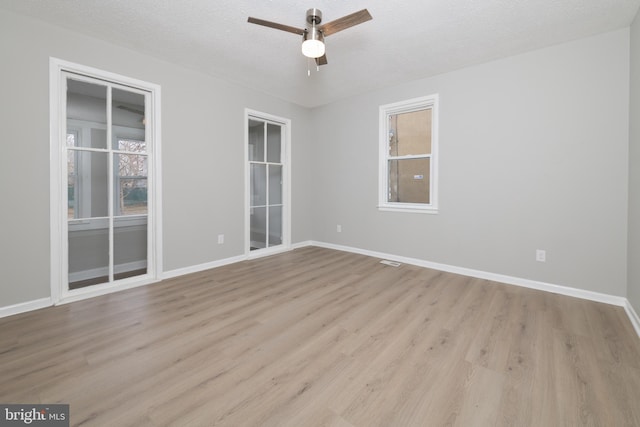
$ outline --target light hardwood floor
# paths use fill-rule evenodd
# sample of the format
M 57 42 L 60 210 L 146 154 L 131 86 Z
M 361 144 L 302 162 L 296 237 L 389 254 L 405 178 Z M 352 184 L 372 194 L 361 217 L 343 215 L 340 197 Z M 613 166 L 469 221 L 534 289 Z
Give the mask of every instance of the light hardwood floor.
M 640 426 L 640 342 L 622 308 L 406 265 L 396 268 L 380 264 L 378 259 L 314 247 L 310 247 L 275 256 L 236 264 L 106 296 L 0 319 L 0 403 L 70 403 L 72 426 L 330 426 L 353 427 L 388 426 Z

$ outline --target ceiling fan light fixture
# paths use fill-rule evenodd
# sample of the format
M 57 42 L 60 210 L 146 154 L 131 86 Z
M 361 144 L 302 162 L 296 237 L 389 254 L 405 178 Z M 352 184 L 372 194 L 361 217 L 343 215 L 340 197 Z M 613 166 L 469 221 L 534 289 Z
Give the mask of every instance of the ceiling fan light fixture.
M 318 30 L 314 25 L 309 30 L 304 33 L 302 47 L 302 52 L 304 56 L 311 58 L 317 58 L 321 57 L 325 54 L 325 50 L 324 37 L 321 31 Z
M 304 56 L 314 59 L 317 67 L 328 64 L 325 52 L 324 36 L 329 36 L 372 19 L 370 14 L 366 8 L 359 11 L 342 17 L 322 25 L 322 12 L 317 9 L 313 8 L 306 11 L 306 17 L 307 27 L 304 29 L 252 17 L 248 17 L 248 22 L 303 36 L 303 40 L 301 49 Z

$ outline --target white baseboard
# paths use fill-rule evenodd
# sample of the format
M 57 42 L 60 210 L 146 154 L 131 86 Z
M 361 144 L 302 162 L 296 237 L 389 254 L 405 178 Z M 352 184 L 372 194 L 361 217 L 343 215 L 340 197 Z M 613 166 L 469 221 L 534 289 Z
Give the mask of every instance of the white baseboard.
M 635 330 L 639 337 L 640 337 L 640 317 L 634 309 L 630 302 L 627 300 L 625 305 L 624 307 L 627 314 Z
M 488 272 L 449 265 L 431 262 L 419 259 L 405 257 L 384 253 L 345 246 L 312 241 L 310 245 L 321 247 L 355 253 L 399 262 L 472 277 L 539 290 L 600 302 L 623 307 L 627 304 L 627 298 L 616 296 L 553 284 Z
M 195 273 L 247 260 L 270 256 L 289 251 L 298 247 L 309 246 L 311 242 L 306 242 L 303 246 L 291 245 L 290 247 L 280 246 L 274 247 L 267 250 L 263 250 L 251 252 L 247 255 L 241 255 L 198 265 L 163 272 L 160 279 L 166 279 L 178 277 L 183 275 Z
M 173 278 L 188 274 L 200 272 L 206 270 L 215 268 L 227 265 L 246 260 L 248 258 L 244 255 L 223 259 L 188 267 L 167 271 L 163 272 L 161 275 L 161 279 L 166 279 Z
M 291 245 L 291 249 L 293 250 L 314 245 L 314 242 L 309 240 L 310 241 L 306 241 L 295 243 Z
M 640 318 L 631 305 L 627 298 L 585 290 L 526 279 L 449 265 L 436 263 L 418 259 L 405 257 L 357 248 L 315 241 L 308 241 L 297 244 L 294 248 L 301 248 L 307 246 L 314 246 L 360 254 L 377 258 L 386 259 L 399 262 L 472 277 L 554 293 L 623 307 L 629 318 L 639 338 L 640 336 Z
M 0 307 L 0 318 L 14 315 L 22 313 L 36 310 L 52 306 L 53 304 L 51 298 L 44 298 L 40 299 L 17 304 L 3 307 Z

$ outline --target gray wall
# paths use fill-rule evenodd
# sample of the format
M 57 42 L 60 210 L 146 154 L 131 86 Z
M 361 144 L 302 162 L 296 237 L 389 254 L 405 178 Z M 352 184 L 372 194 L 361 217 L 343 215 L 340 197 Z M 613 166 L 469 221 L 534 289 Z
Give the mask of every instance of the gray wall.
M 315 174 L 314 240 L 355 247 L 626 297 L 629 98 L 629 29 L 625 29 L 354 97 L 314 110 L 313 121 L 318 137 L 313 147 Z M 440 214 L 432 215 L 377 211 L 378 155 L 378 105 L 435 93 L 440 94 Z M 547 250 L 547 263 L 535 262 L 535 249 Z M 336 224 L 342 224 L 342 233 L 336 233 Z
M 631 264 L 640 252 L 639 234 L 638 167 L 633 167 L 628 181 L 630 30 L 625 29 L 358 96 L 310 111 L 272 97 L 129 50 L 0 10 L 0 52 L 4 65 L 0 72 L 0 126 L 3 130 L 3 152 L 0 158 L 0 186 L 6 205 L 0 212 L 0 307 L 49 297 L 49 130 L 48 77 L 50 56 L 160 84 L 162 93 L 164 271 L 170 271 L 239 255 L 243 252 L 243 112 L 245 107 L 292 119 L 293 182 L 292 242 L 317 240 L 627 297 L 627 260 L 629 265 L 629 297 L 637 311 L 640 305 L 639 271 Z M 440 93 L 440 213 L 436 215 L 406 214 L 377 211 L 378 105 L 434 93 Z M 632 131 L 632 165 L 638 165 L 640 137 L 637 126 Z M 638 64 L 638 22 L 632 32 L 634 64 Z M 547 263 L 534 262 L 535 249 L 547 249 Z M 638 116 L 638 88 L 634 85 L 632 117 Z M 217 245 L 216 235 L 225 233 L 225 245 Z M 627 227 L 632 231 L 627 252 Z M 336 224 L 342 224 L 343 233 L 336 233 Z M 638 67 L 634 65 L 633 77 L 638 80 Z
M 631 27 L 631 70 L 630 113 L 630 141 L 629 170 L 630 174 L 629 185 L 629 232 L 628 255 L 628 292 L 627 296 L 636 313 L 640 313 L 640 12 Z
M 49 184 L 49 57 L 51 56 L 162 85 L 162 110 L 164 271 L 170 271 L 239 255 L 244 252 L 244 168 L 243 163 L 244 107 L 292 119 L 292 172 L 293 176 L 292 239 L 293 243 L 311 239 L 309 207 L 311 176 L 304 166 L 309 160 L 308 140 L 310 111 L 291 104 L 139 53 L 14 14 L 0 10 L 0 53 L 3 63 L 0 73 L 0 127 L 2 131 L 2 154 L 0 158 L 0 192 L 4 200 L 0 215 L 0 307 L 48 297 L 50 292 Z M 217 234 L 225 233 L 225 244 L 217 245 Z

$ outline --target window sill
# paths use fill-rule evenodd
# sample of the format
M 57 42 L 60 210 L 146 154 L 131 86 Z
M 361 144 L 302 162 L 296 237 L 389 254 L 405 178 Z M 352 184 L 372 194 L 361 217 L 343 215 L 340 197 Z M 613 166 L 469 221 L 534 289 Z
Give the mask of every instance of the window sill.
M 429 214 L 438 214 L 438 208 L 433 206 L 428 206 L 417 204 L 382 204 L 377 206 L 379 211 L 396 212 L 414 213 Z

